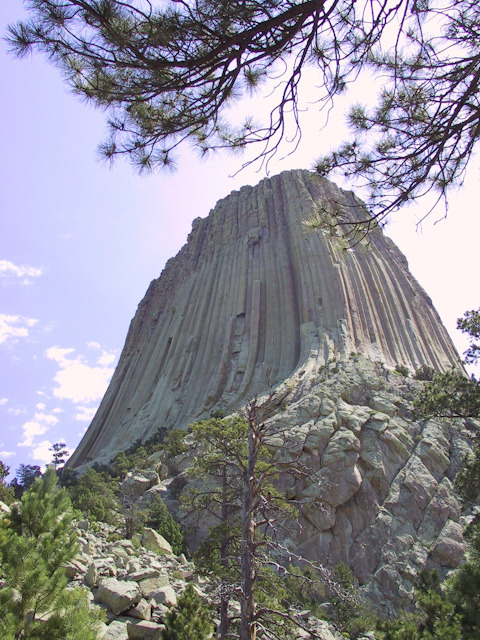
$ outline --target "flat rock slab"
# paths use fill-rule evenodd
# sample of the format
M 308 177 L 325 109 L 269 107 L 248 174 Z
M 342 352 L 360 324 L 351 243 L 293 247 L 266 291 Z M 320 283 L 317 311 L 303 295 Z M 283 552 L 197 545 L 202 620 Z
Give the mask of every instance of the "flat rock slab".
M 170 555 L 173 553 L 172 548 L 168 541 L 162 536 L 153 529 L 145 527 L 142 535 L 142 543 L 144 547 L 151 551 L 160 555 L 168 554 Z
M 154 607 L 157 605 L 165 605 L 169 607 L 174 607 L 177 603 L 177 599 L 176 594 L 174 590 L 171 586 L 166 586 L 162 588 L 155 591 L 151 594 L 151 601 Z
M 96 596 L 96 600 L 101 603 L 107 605 L 116 616 L 140 602 L 142 595 L 137 583 L 129 581 L 120 581 L 113 578 L 108 578 L 101 581 Z
M 157 574 L 156 576 L 148 578 L 139 582 L 139 586 L 142 593 L 143 597 L 148 598 L 152 596 L 152 593 L 156 592 L 159 589 L 170 586 L 169 578 L 166 574 L 160 575 Z
M 128 640 L 140 640 L 147 639 L 160 640 L 165 626 L 155 623 L 147 621 L 139 621 L 141 622 L 128 623 L 127 626 Z

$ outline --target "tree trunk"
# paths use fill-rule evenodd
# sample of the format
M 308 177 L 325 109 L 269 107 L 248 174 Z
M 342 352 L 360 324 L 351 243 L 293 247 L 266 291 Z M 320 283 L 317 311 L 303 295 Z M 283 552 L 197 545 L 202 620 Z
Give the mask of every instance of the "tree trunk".
M 228 632 L 229 624 L 228 611 L 229 599 L 228 586 L 225 582 L 225 578 L 222 578 L 220 589 L 220 619 L 219 634 L 220 640 L 224 640 Z M 227 488 L 228 488 L 227 469 L 224 465 L 222 472 L 222 502 L 221 519 L 222 523 L 226 524 L 228 519 Z M 220 542 L 220 563 L 225 569 L 228 569 L 228 555 L 229 547 L 228 532 L 224 530 Z
M 241 584 L 242 588 L 240 640 L 256 640 L 255 601 L 254 595 L 255 577 L 255 560 L 254 556 L 255 546 L 255 524 L 253 510 L 253 494 L 255 478 L 256 455 L 255 434 L 249 419 L 249 452 L 248 461 L 243 480 L 242 531 L 241 560 Z

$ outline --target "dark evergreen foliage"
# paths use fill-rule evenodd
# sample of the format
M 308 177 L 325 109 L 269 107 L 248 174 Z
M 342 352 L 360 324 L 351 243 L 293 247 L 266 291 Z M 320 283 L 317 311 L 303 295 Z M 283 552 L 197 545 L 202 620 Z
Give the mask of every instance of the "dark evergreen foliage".
M 97 640 L 98 613 L 90 613 L 85 593 L 81 591 L 66 592 L 65 563 L 73 558 L 77 551 L 76 539 L 71 528 L 73 515 L 68 494 L 57 486 L 57 476 L 53 468 L 48 468 L 43 477 L 37 480 L 24 494 L 20 505 L 13 504 L 10 516 L 0 519 L 0 573 L 5 582 L 0 591 L 0 637 L 5 640 Z
M 117 483 L 113 482 L 107 474 L 97 471 L 91 467 L 88 467 L 87 471 L 79 478 L 77 483 L 69 489 L 69 492 L 74 508 L 82 512 L 84 516 L 97 521 L 101 521 L 114 524 L 117 520 L 117 514 L 120 507 L 117 497 L 118 490 Z
M 14 495 L 13 488 L 6 483 L 6 479 L 10 471 L 9 466 L 0 461 L 0 501 L 8 505 L 14 500 Z
M 206 640 L 211 637 L 213 626 L 211 622 L 211 611 L 202 600 L 195 590 L 191 582 L 185 590 L 174 609 L 167 614 L 165 621 L 165 628 L 162 634 L 162 640 Z

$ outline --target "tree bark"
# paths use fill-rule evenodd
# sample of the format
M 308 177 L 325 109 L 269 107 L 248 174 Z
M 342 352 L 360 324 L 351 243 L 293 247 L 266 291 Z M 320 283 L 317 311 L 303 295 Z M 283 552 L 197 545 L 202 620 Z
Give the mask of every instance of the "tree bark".
M 228 632 L 229 622 L 228 613 L 229 597 L 228 588 L 225 582 L 225 578 L 222 578 L 220 589 L 220 619 L 219 634 L 220 640 L 224 640 Z M 228 487 L 227 470 L 225 465 L 222 470 L 222 498 L 221 519 L 222 523 L 226 524 L 228 519 L 229 514 L 227 500 L 227 491 Z M 229 548 L 228 532 L 223 530 L 220 543 L 220 563 L 225 569 L 228 569 L 228 554 Z
M 248 432 L 249 446 L 248 462 L 244 474 L 243 482 L 242 527 L 241 572 L 241 584 L 242 588 L 241 613 L 240 640 L 256 640 L 255 601 L 254 595 L 255 575 L 255 524 L 253 510 L 253 506 L 256 458 L 256 450 L 255 433 L 250 419 Z

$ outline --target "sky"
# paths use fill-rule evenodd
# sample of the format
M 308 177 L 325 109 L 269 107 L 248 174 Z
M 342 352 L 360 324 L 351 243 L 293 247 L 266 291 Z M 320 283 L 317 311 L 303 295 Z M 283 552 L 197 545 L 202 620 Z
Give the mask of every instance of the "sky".
M 203 162 L 191 149 L 183 151 L 176 172 L 141 177 L 123 160 L 110 167 L 98 159 L 97 146 L 105 136 L 105 114 L 86 105 L 70 93 L 57 70 L 37 54 L 20 62 L 7 53 L 7 44 L 0 42 L 0 143 L 0 458 L 14 473 L 21 463 L 43 466 L 52 460 L 51 444 L 65 441 L 71 454 L 87 429 L 102 398 L 119 357 L 129 324 L 151 280 L 159 276 L 166 261 L 185 244 L 193 218 L 206 216 L 218 200 L 245 184 L 255 184 L 265 177 L 265 170 L 256 166 L 237 172 L 245 158 L 221 153 Z M 423 201 L 392 217 L 385 230 L 406 256 L 413 274 L 428 293 L 460 352 L 466 348 L 465 338 L 456 330 L 456 320 L 465 310 L 479 307 L 478 277 L 479 205 L 479 161 L 469 168 L 464 187 L 453 194 L 447 219 L 436 222 L 443 212 L 432 215 L 419 227 L 416 223 L 430 207 Z M 279 154 L 269 167 L 270 175 L 291 168 L 311 168 L 315 159 L 342 140 L 344 104 L 337 107 L 324 130 L 315 106 L 311 104 L 304 118 L 302 142 L 296 152 L 286 157 Z M 5 34 L 6 25 L 26 16 L 21 0 L 4 0 L 0 5 L 0 34 Z M 360 99 L 375 91 L 368 78 L 360 89 Z M 262 102 L 251 108 L 262 109 Z

